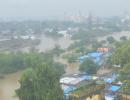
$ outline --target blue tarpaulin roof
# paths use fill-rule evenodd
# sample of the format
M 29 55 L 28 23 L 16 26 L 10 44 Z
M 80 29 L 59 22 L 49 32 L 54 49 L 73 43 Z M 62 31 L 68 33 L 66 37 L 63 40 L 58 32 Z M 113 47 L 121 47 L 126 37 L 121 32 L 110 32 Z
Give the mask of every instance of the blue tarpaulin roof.
M 121 87 L 122 86 L 118 86 L 114 85 L 112 86 L 108 89 L 114 92 L 118 91 Z
M 86 76 L 81 76 L 81 79 L 84 80 L 92 80 L 92 76 L 84 75 Z
M 100 63 L 101 59 L 101 57 L 103 54 L 104 53 L 94 52 L 93 53 L 89 53 L 86 55 L 79 57 L 80 62 L 82 63 L 83 62 L 88 58 L 94 60 L 95 63 Z
M 93 57 L 98 57 L 102 56 L 103 53 L 95 52 L 91 53 L 88 53 L 88 56 Z
M 113 76 L 108 77 L 104 77 L 104 81 L 111 84 L 113 82 L 117 79 L 117 75 L 115 74 L 111 75 Z
M 95 58 L 100 57 L 104 54 L 103 53 L 95 52 L 91 53 L 89 53 L 86 55 L 80 57 L 79 59 L 83 59 L 91 57 Z
M 111 83 L 115 80 L 111 78 L 107 78 L 103 80 L 107 83 Z
M 70 86 L 64 90 L 64 94 L 67 94 L 75 90 L 76 88 L 77 87 Z
M 89 57 L 86 55 L 79 57 L 80 60 L 83 60 Z
M 75 86 L 67 85 L 63 85 L 63 87 L 64 95 L 68 94 L 73 91 L 77 89 Z M 93 77 L 89 75 L 82 75 L 78 77 L 77 77 L 76 81 L 79 80 L 79 82 L 87 80 L 92 80 Z

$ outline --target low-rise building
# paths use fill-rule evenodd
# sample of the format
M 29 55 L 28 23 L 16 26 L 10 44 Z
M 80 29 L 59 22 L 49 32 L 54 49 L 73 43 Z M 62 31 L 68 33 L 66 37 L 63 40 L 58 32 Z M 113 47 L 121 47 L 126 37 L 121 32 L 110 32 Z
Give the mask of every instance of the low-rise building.
M 100 47 L 102 48 L 97 48 L 97 52 L 107 53 L 110 52 L 111 49 L 107 47 Z
M 73 75 L 68 75 L 61 78 L 60 81 L 61 86 L 64 93 L 64 97 L 65 96 L 67 100 L 71 100 L 69 98 L 70 94 L 74 92 L 75 91 L 76 91 L 81 88 L 83 88 L 90 84 L 91 84 L 92 86 L 95 81 L 93 81 L 99 78 L 95 76 L 92 76 L 84 74 L 75 74 Z

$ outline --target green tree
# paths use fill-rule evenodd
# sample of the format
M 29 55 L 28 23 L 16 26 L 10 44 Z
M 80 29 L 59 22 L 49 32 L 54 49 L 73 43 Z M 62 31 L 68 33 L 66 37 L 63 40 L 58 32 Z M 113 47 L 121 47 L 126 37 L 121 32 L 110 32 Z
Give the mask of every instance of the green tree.
M 0 67 L 1 71 L 0 69 L 0 74 L 11 73 L 11 72 L 15 72 L 19 70 L 31 67 L 35 67 L 39 64 L 44 63 L 42 62 L 47 62 L 52 63 L 53 61 L 53 56 L 52 54 L 44 53 L 33 52 L 27 53 L 18 52 L 16 53 L 0 53 Z
M 123 66 L 129 62 L 130 62 L 130 41 L 128 42 L 123 45 L 120 46 L 122 47 L 117 48 L 117 49 L 113 55 L 112 54 L 112 59 L 111 59 L 113 64 L 120 65 L 123 67 Z
M 33 84 L 34 86 L 34 81 L 33 83 L 34 77 L 34 73 L 32 69 L 27 69 L 29 70 L 26 70 L 21 78 L 21 80 L 19 81 L 21 85 L 20 88 L 21 89 L 16 90 L 16 92 L 20 100 L 37 100 L 35 98 Z
M 55 47 L 51 50 L 50 51 L 51 54 L 55 56 L 60 56 L 60 54 L 64 52 L 63 48 L 62 50 L 60 46 L 61 45 L 55 45 Z
M 98 49 L 96 48 L 102 47 L 102 43 L 97 41 L 96 39 L 94 42 L 93 40 L 92 47 L 92 51 L 96 51 Z
M 77 61 L 77 57 L 79 56 L 72 54 L 71 55 L 69 54 L 61 56 L 64 58 L 62 59 L 66 59 L 68 63 L 75 63 Z
M 58 69 L 54 66 L 51 64 L 43 64 L 38 66 L 32 70 L 27 70 L 29 71 L 25 72 L 20 81 L 20 85 L 21 85 L 19 89 L 17 90 L 16 91 L 17 94 L 20 100 L 64 100 L 63 92 L 60 86 L 60 83 L 59 82 L 61 73 L 59 73 Z
M 80 53 L 85 54 L 87 50 L 86 49 L 84 46 L 82 46 L 78 47 L 75 51 L 77 52 L 75 53 Z
M 130 76 L 130 62 L 125 65 L 124 66 L 120 71 L 119 69 L 119 80 L 123 82 L 123 87 L 122 88 L 124 92 L 130 92 L 130 78 L 129 80 Z
M 121 39 L 119 40 L 123 41 L 127 41 L 127 37 L 125 36 L 123 36 L 119 38 Z
M 125 64 L 123 68 L 119 70 L 120 76 L 121 77 L 119 77 L 121 81 L 126 80 L 128 80 L 130 76 L 129 77 L 130 73 L 130 62 L 126 64 L 126 66 Z
M 115 70 L 119 73 L 118 81 L 119 80 L 124 83 L 123 84 L 122 90 L 125 92 L 128 92 L 129 94 L 130 90 L 130 78 L 129 80 L 130 76 L 130 41 L 129 41 L 117 49 L 115 53 L 112 55 L 112 59 L 111 60 L 113 64 L 121 65 L 121 68 L 117 69 L 119 70 Z
M 108 39 L 107 40 L 110 44 L 115 42 L 115 39 L 111 36 L 106 38 Z
M 75 63 L 77 61 L 77 57 L 73 55 L 72 55 L 68 57 L 68 62 L 71 63 Z
M 80 66 L 79 70 L 82 72 L 86 72 L 88 74 L 96 74 L 98 69 L 98 65 L 94 63 L 91 59 L 88 59 L 84 61 Z

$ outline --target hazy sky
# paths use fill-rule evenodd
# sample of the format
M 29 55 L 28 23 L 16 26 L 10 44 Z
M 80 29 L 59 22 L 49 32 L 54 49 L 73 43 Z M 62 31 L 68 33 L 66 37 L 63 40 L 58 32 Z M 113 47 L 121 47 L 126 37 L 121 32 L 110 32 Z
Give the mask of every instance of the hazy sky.
M 47 19 L 53 19 L 58 18 L 56 19 L 63 18 L 64 18 L 64 14 L 69 15 L 74 15 L 79 12 L 80 12 L 84 15 L 87 15 L 89 11 L 91 11 L 95 14 L 93 15 L 102 16 L 114 16 L 123 14 L 124 11 L 130 11 L 130 0 L 0 0 L 0 18 L 12 18 L 16 19 L 20 18 L 27 19 L 36 19 L 40 18 Z

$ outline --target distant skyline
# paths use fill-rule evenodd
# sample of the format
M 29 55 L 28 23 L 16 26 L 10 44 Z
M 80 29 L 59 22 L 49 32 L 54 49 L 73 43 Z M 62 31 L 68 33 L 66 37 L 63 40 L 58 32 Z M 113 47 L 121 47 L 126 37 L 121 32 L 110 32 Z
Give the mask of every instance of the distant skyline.
M 101 17 L 118 16 L 122 15 L 125 11 L 130 11 L 130 0 L 0 0 L 0 18 L 3 19 L 18 20 L 31 19 L 29 20 L 38 19 L 44 19 L 42 20 L 49 19 L 64 19 L 65 15 L 67 16 L 74 15 L 78 14 L 78 12 L 81 12 L 82 15 L 88 15 L 90 11 L 91 12 L 95 15 Z

